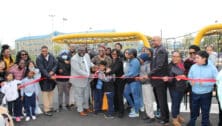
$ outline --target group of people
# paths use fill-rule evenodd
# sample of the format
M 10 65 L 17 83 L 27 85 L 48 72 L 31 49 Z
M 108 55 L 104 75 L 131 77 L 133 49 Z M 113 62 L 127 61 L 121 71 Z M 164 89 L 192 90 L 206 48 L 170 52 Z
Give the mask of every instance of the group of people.
M 169 89 L 172 104 L 171 106 L 172 124 L 175 126 L 180 126 L 185 122 L 184 118 L 180 115 L 180 105 L 185 94 L 189 93 L 190 111 L 190 119 L 187 126 L 195 126 L 196 120 L 201 113 L 202 117 L 201 126 L 210 126 L 210 119 L 209 121 L 212 93 L 216 82 L 203 80 L 206 79 L 214 79 L 221 80 L 221 74 L 218 75 L 218 71 L 215 66 L 215 53 L 212 52 L 212 46 L 207 46 L 205 51 L 200 50 L 198 46 L 192 44 L 189 48 L 189 55 L 191 56 L 184 61 L 181 52 L 177 51 L 172 52 L 172 61 L 168 62 L 168 50 L 162 45 L 160 36 L 153 36 L 151 43 L 153 48 L 143 48 L 142 52 L 138 53 L 137 49 L 131 48 L 122 51 L 122 44 L 116 43 L 114 49 L 100 45 L 98 48 L 98 53 L 91 52 L 83 46 L 76 47 L 71 45 L 69 50 L 64 50 L 56 57 L 49 53 L 47 46 L 42 46 L 40 55 L 36 58 L 36 62 L 32 61 L 26 51 L 22 50 L 17 53 L 15 63 L 10 55 L 10 48 L 7 44 L 2 46 L 0 61 L 0 71 L 1 93 L 4 95 L 3 104 L 7 104 L 9 114 L 14 117 L 16 121 L 21 121 L 21 117 L 24 116 L 23 109 L 24 108 L 26 116 L 25 120 L 36 119 L 36 109 L 38 107 L 39 94 L 42 93 L 44 115 L 48 116 L 52 116 L 55 110 L 53 107 L 53 93 L 56 86 L 58 90 L 58 106 L 59 110 L 65 109 L 70 110 L 74 103 L 80 116 L 87 116 L 89 112 L 94 112 L 95 116 L 99 113 L 104 113 L 105 118 L 112 118 L 116 116 L 122 119 L 127 112 L 124 106 L 124 98 L 126 99 L 126 103 L 130 109 L 128 116 L 131 118 L 142 116 L 140 112 L 144 113 L 143 118 L 148 123 L 152 123 L 156 121 L 164 125 L 169 125 L 170 117 L 167 96 L 167 89 Z M 107 97 L 108 110 L 104 112 L 102 108 L 104 95 Z M 155 115 L 153 103 L 156 102 L 160 115 Z M 220 106 L 219 122 L 218 126 L 222 126 L 221 118 L 222 118 Z M 66 97 L 63 103 L 63 93 Z M 220 83 L 217 83 L 220 88 Z

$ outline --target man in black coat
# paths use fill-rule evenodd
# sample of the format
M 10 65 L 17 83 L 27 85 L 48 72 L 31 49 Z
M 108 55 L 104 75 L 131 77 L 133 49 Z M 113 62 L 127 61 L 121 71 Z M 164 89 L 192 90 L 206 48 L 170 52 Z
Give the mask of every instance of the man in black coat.
M 154 36 L 152 39 L 152 46 L 154 47 L 154 51 L 152 60 L 151 65 L 151 72 L 149 73 L 149 77 L 155 76 L 162 77 L 167 76 L 168 74 L 168 54 L 167 50 L 163 47 L 161 41 L 161 37 L 157 36 Z M 161 119 L 160 123 L 163 124 L 168 124 L 169 122 L 169 111 L 167 101 L 167 86 L 163 80 L 157 79 L 159 80 L 153 79 L 151 79 L 151 83 L 153 86 L 156 92 L 157 100 L 159 103 L 160 110 L 161 114 Z
M 43 97 L 43 104 L 44 114 L 48 116 L 52 116 L 51 110 L 52 112 L 53 98 L 53 91 L 55 87 L 56 83 L 55 82 L 55 77 L 53 77 L 57 69 L 57 64 L 58 64 L 54 56 L 48 52 L 48 47 L 46 46 L 42 46 L 41 49 L 41 54 L 37 57 L 36 62 L 37 65 L 40 70 L 41 74 L 42 77 L 45 78 L 44 80 L 40 81 L 40 86 L 42 91 Z

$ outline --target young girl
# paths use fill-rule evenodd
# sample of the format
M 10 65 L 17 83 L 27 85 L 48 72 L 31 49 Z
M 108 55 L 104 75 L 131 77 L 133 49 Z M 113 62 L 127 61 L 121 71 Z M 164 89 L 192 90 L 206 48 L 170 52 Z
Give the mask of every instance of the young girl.
M 21 92 L 22 99 L 24 100 L 24 104 L 26 113 L 27 114 L 26 121 L 29 121 L 30 120 L 30 116 L 34 121 L 36 118 L 35 114 L 36 100 L 36 94 L 38 94 L 39 90 L 38 85 L 36 84 L 31 84 L 29 85 L 24 86 L 26 87 L 22 87 Z M 22 85 L 24 85 L 24 84 L 29 82 L 34 81 L 34 73 L 35 75 L 34 71 L 27 70 L 26 75 L 26 76 L 22 81 Z
M 34 61 L 30 61 L 28 64 L 27 69 L 28 67 L 28 70 L 32 71 L 36 74 L 34 74 L 34 79 L 38 79 L 41 78 L 41 75 L 39 70 L 36 66 L 35 62 Z M 36 94 L 36 105 L 35 114 L 42 114 L 42 111 L 39 106 L 39 94 Z M 40 87 L 39 83 L 34 84 L 39 88 L 39 92 L 40 91 Z
M 5 94 L 6 102 L 7 100 L 9 114 L 15 116 L 17 122 L 21 121 L 20 116 L 18 111 L 18 107 L 20 102 L 18 101 L 21 100 L 17 98 L 19 98 L 18 89 L 18 85 L 21 84 L 21 81 L 17 80 L 14 79 L 14 75 L 11 73 L 6 73 L 5 75 L 6 81 L 2 83 L 1 87 L 2 85 L 1 91 Z

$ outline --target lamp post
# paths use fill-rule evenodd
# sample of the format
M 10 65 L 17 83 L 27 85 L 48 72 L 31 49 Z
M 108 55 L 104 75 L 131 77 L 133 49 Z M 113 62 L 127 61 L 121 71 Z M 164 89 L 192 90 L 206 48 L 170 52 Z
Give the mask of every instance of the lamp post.
M 52 43 L 52 51 L 55 55 L 54 48 L 54 44 L 51 40 L 51 38 L 55 35 L 53 34 L 54 30 L 54 19 L 55 15 L 54 14 L 50 14 L 48 15 L 51 19 L 51 29 L 52 31 L 50 40 Z
M 55 15 L 54 14 L 50 14 L 48 15 L 51 19 L 51 23 L 52 33 L 54 30 L 54 19 Z
M 68 21 L 68 19 L 64 17 L 62 18 L 63 24 L 63 29 L 65 32 L 65 21 Z

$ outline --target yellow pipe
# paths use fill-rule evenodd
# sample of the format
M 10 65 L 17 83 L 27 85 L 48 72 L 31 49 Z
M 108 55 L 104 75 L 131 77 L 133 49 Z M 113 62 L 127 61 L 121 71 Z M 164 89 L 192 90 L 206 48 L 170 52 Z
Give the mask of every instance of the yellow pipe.
M 55 42 L 60 43 L 64 43 L 83 44 L 87 43 L 88 44 L 92 44 L 100 42 L 103 42 L 101 41 L 96 42 L 96 39 L 101 38 L 105 38 L 112 39 L 114 42 L 118 40 L 114 40 L 114 38 L 118 38 L 125 37 L 135 36 L 137 38 L 133 39 L 129 39 L 124 41 L 141 40 L 142 40 L 144 44 L 144 46 L 150 48 L 150 46 L 149 42 L 147 38 L 148 37 L 138 32 L 127 32 L 121 33 L 123 32 L 119 33 L 114 32 L 112 33 L 86 33 L 74 34 L 70 34 L 60 35 L 52 38 L 52 41 Z M 95 38 L 95 41 L 89 42 L 89 43 L 83 40 L 88 38 Z M 73 40 L 71 39 L 79 39 L 78 42 L 74 43 L 70 41 L 69 43 L 69 40 Z M 81 39 L 82 43 L 80 41 Z M 120 40 L 121 42 L 121 39 Z M 68 42 L 65 42 L 66 41 Z
M 206 33 L 212 30 L 215 30 L 222 29 L 222 24 L 212 24 L 214 25 L 210 25 L 205 27 L 199 31 L 194 40 L 193 44 L 199 46 L 202 38 L 203 38 Z

